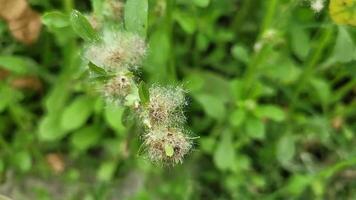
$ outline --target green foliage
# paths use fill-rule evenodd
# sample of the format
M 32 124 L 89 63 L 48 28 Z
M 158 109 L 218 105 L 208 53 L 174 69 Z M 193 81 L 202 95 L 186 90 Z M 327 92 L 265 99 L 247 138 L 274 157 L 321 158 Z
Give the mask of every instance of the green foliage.
M 79 11 L 73 10 L 70 16 L 70 20 L 72 27 L 76 34 L 77 34 L 83 39 L 89 42 L 94 42 L 99 40 L 99 36 L 98 35 L 94 29 L 88 21 L 85 16 L 82 15 Z
M 126 30 L 132 32 L 136 33 L 144 37 L 146 36 L 148 20 L 148 0 L 127 0 L 126 4 L 125 5 L 125 12 L 124 10 L 125 16 L 125 20 L 124 18 L 125 26 Z
M 150 99 L 149 92 L 149 90 L 146 84 L 142 81 L 141 81 L 139 85 L 139 96 L 141 101 L 144 105 L 148 103 Z
M 351 26 L 333 24 L 326 9 L 317 15 L 307 5 L 285 0 L 260 1 L 256 0 L 126 0 L 124 9 L 118 5 L 118 16 L 107 16 L 110 1 L 92 0 L 92 2 L 65 0 L 61 8 L 60 1 L 34 0 L 29 2 L 42 15 L 43 31 L 37 43 L 29 46 L 23 45 L 12 38 L 7 23 L 0 21 L 0 192 L 14 199 L 64 199 L 68 200 L 115 199 L 275 199 L 355 199 L 356 187 L 354 175 L 356 163 L 355 135 L 356 131 L 355 70 L 356 48 L 355 44 L 356 30 Z M 101 98 L 102 90 L 95 82 L 99 80 L 105 83 L 111 75 L 104 67 L 83 61 L 83 42 L 99 42 L 99 30 L 91 24 L 105 20 L 105 25 L 100 28 L 132 32 L 146 38 L 149 49 L 142 68 L 135 70 L 141 84 L 136 89 L 142 102 L 149 103 L 150 98 L 147 85 L 161 85 L 170 84 L 182 86 L 187 92 L 189 105 L 185 105 L 189 136 L 194 144 L 192 150 L 181 165 L 167 167 L 151 163 L 144 157 L 143 136 L 144 125 L 138 123 L 133 110 L 118 106 Z M 167 144 L 161 151 L 172 158 L 179 149 Z M 40 80 L 41 89 L 33 89 L 34 82 L 26 81 L 28 77 Z M 54 191 L 63 191 L 60 196 Z

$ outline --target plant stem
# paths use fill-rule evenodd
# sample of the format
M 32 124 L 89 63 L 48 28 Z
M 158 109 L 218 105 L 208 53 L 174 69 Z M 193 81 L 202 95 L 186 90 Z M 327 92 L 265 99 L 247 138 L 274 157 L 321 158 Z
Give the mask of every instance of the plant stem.
M 315 66 L 317 65 L 321 58 L 325 49 L 332 38 L 334 29 L 331 27 L 326 27 L 321 34 L 320 39 L 317 43 L 315 49 L 310 57 L 306 63 L 303 71 L 298 82 L 299 83 L 295 91 L 294 92 L 292 99 L 292 106 L 290 107 L 294 108 L 296 102 L 302 90 L 306 85 L 308 81 L 312 76 L 313 75 L 315 70 Z

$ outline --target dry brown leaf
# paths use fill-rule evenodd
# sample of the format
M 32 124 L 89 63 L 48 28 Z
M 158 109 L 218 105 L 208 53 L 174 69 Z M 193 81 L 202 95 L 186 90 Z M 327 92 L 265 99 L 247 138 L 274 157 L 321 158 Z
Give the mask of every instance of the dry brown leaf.
M 9 71 L 3 69 L 0 69 L 0 80 L 2 80 L 6 78 L 7 76 L 8 78 L 9 73 L 10 75 Z M 1 65 L 0 67 L 1 68 Z
M 57 174 L 59 174 L 63 172 L 65 168 L 65 164 L 62 155 L 61 155 L 57 153 L 50 153 L 46 155 L 46 159 L 49 165 L 53 171 Z
M 29 7 L 26 0 L 0 0 L 0 16 L 7 21 L 10 30 L 12 34 L 17 40 L 26 44 L 30 44 L 36 41 L 40 33 L 41 29 L 41 24 L 40 15 Z
M 11 83 L 12 87 L 16 88 L 17 89 L 28 89 L 36 91 L 41 91 L 42 89 L 42 84 L 40 80 L 36 77 L 24 76 L 26 77 L 20 77 L 12 80 Z

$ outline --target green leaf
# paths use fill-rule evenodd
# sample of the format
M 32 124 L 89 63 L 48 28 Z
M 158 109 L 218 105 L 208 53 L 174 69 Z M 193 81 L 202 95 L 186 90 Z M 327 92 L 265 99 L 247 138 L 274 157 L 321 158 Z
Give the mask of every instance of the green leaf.
M 285 113 L 282 109 L 277 106 L 273 105 L 259 105 L 255 110 L 255 114 L 260 118 L 266 118 L 271 119 L 275 121 L 280 122 L 284 120 L 285 120 Z
M 139 85 L 139 96 L 141 101 L 144 105 L 148 103 L 150 101 L 149 90 L 146 84 L 142 81 L 141 81 Z
M 88 66 L 91 73 L 92 73 L 97 76 L 106 76 L 107 74 L 107 72 L 102 67 L 98 67 L 98 66 L 91 62 L 89 62 Z
M 174 17 L 175 19 L 185 32 L 189 34 L 193 34 L 195 32 L 197 24 L 195 18 L 187 13 L 188 12 L 183 12 L 179 10 L 175 10 L 174 15 Z
M 106 181 L 110 181 L 112 178 L 116 169 L 117 164 L 116 161 L 106 161 L 101 164 L 97 172 L 97 176 L 98 180 L 106 182 Z
M 290 29 L 291 39 L 291 47 L 293 51 L 299 59 L 304 60 L 305 60 L 308 55 L 309 51 L 311 48 L 310 38 L 307 31 L 301 27 L 295 25 Z
M 26 57 L 21 56 L 9 55 L 10 56 L 2 55 L 4 56 L 0 56 L 0 68 L 3 68 L 11 72 L 22 75 L 27 74 L 37 74 L 38 70 L 39 71 L 37 63 L 31 59 Z
M 316 94 L 320 101 L 323 105 L 327 105 L 328 103 L 331 99 L 332 92 L 330 87 L 329 82 L 320 78 L 314 78 L 310 81 L 312 88 L 313 86 L 314 92 L 313 94 Z
M 198 140 L 200 144 L 200 146 L 199 144 L 201 150 L 206 153 L 212 154 L 212 153 L 214 149 L 215 143 L 216 145 L 216 140 L 214 138 L 210 137 L 202 137 Z
M 338 34 L 336 40 L 336 42 L 333 53 L 333 58 L 336 59 L 334 60 L 342 63 L 346 63 L 349 62 L 353 60 L 355 56 L 354 54 L 355 52 L 355 48 L 354 43 L 350 35 L 344 26 L 339 26 L 338 29 Z
M 72 27 L 76 34 L 86 41 L 90 42 L 94 42 L 99 41 L 99 36 L 97 33 L 88 21 L 86 17 L 82 15 L 79 11 L 75 10 L 73 10 L 70 16 L 70 20 Z
M 80 129 L 72 134 L 71 138 L 71 142 L 73 146 L 81 150 L 85 150 L 94 145 L 97 143 L 100 136 L 100 128 L 99 130 L 97 126 L 91 125 L 93 126 L 88 126 L 81 129 Z
M 230 119 L 229 120 L 232 126 L 233 125 L 235 127 L 239 127 L 244 122 L 246 118 L 246 111 L 243 109 L 237 109 L 235 110 L 234 110 L 230 116 Z
M 251 138 L 258 139 L 264 139 L 265 137 L 265 125 L 261 120 L 254 117 L 251 117 L 247 119 L 246 124 L 246 131 L 247 135 L 251 137 Z
M 193 0 L 193 3 L 198 6 L 201 7 L 207 7 L 209 5 L 210 1 L 211 0 Z
M 226 111 L 224 103 L 223 103 L 219 97 L 206 94 L 195 94 L 194 97 L 202 106 L 206 114 L 211 117 L 217 120 L 222 120 L 225 116 Z
M 62 28 L 70 26 L 70 21 L 69 16 L 61 12 L 57 11 L 52 11 L 54 12 L 49 12 L 45 13 L 42 17 L 42 23 L 51 29 L 56 28 Z
M 26 151 L 21 151 L 19 152 L 15 152 L 13 156 L 12 157 L 12 161 L 17 168 L 22 172 L 26 172 L 30 170 L 32 165 L 32 159 L 30 153 Z
M 104 114 L 106 122 L 110 125 L 109 126 L 113 128 L 117 134 L 122 135 L 125 133 L 125 127 L 123 123 L 122 122 L 123 115 L 125 110 L 124 107 L 120 107 L 116 105 L 112 104 L 108 104 L 105 108 L 105 112 Z
M 174 155 L 174 150 L 172 146 L 173 145 L 167 144 L 166 144 L 164 148 L 166 156 L 171 157 Z
M 222 134 L 220 142 L 219 142 L 216 150 L 215 150 L 213 159 L 215 164 L 217 168 L 224 171 L 229 169 L 233 170 L 234 168 L 236 155 L 235 154 L 233 145 L 231 132 L 227 131 L 226 131 L 222 133 Z
M 124 17 L 125 27 L 127 31 L 136 33 L 145 38 L 146 36 L 148 20 L 148 0 L 127 0 L 125 6 L 125 15 Z
M 158 29 L 150 33 L 149 42 L 148 47 L 149 45 L 149 53 L 143 69 L 147 71 L 148 78 L 153 82 L 167 83 L 171 80 L 171 75 L 172 74 L 168 73 L 167 64 L 169 62 L 171 49 L 170 36 L 167 31 L 162 30 Z
M 70 131 L 76 129 L 84 125 L 87 120 L 91 114 L 93 110 L 93 107 L 94 103 L 93 99 L 87 96 L 79 96 L 71 102 L 71 103 L 63 112 L 63 114 L 60 123 L 61 126 L 63 130 Z
M 288 182 L 286 186 L 288 192 L 293 195 L 300 195 L 307 187 L 313 179 L 313 176 L 304 175 L 300 174 L 296 174 L 289 178 Z
M 274 80 L 275 80 L 284 84 L 290 84 L 298 80 L 299 77 L 301 73 L 301 70 L 292 59 L 281 53 L 273 52 L 269 57 L 269 61 L 264 68 L 265 70 L 264 75 Z
M 60 127 L 59 121 L 60 123 L 60 118 L 62 113 L 52 113 L 54 114 L 49 114 L 44 117 L 44 119 L 43 117 L 39 123 L 39 127 L 38 134 L 40 140 L 45 141 L 54 141 L 60 139 L 68 133 Z
M 231 50 L 232 56 L 245 64 L 249 64 L 248 63 L 250 59 L 250 56 L 246 48 L 240 45 L 234 45 Z
M 133 125 L 134 121 L 134 115 L 132 109 L 128 107 L 125 107 L 125 108 L 122 115 L 121 122 L 125 127 L 131 127 L 129 126 Z
M 295 153 L 295 141 L 294 137 L 288 134 L 283 136 L 279 139 L 279 140 L 277 144 L 277 149 L 276 156 L 278 161 L 283 165 L 287 165 L 292 159 Z

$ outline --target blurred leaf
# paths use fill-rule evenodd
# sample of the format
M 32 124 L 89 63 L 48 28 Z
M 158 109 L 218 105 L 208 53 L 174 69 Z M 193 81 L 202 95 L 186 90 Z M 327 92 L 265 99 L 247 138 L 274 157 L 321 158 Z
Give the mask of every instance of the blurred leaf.
M 47 26 L 52 29 L 55 28 L 63 28 L 71 25 L 70 24 L 69 16 L 61 12 L 57 11 L 52 11 L 54 12 L 46 12 L 42 17 L 42 23 L 46 25 Z
M 97 178 L 98 180 L 106 182 L 111 180 L 113 176 L 116 169 L 117 163 L 114 161 L 106 161 L 101 164 L 97 172 Z
M 218 97 L 206 94 L 194 94 L 194 98 L 201 104 L 206 114 L 211 117 L 217 120 L 221 120 L 225 117 L 226 109 L 225 111 L 225 106 L 224 104 Z
M 246 111 L 242 109 L 237 109 L 235 110 L 234 110 L 230 116 L 230 119 L 229 120 L 232 126 L 237 127 L 241 126 L 244 121 L 245 121 L 246 117 Z
M 203 152 L 211 154 L 211 152 L 212 154 L 216 143 L 216 140 L 214 138 L 208 137 L 202 137 L 198 140 L 200 143 L 200 148 L 201 148 Z
M 12 160 L 16 167 L 22 172 L 26 172 L 30 170 L 32 165 L 32 159 L 30 153 L 26 151 L 18 151 L 20 152 L 15 152 L 12 158 Z
M 207 7 L 209 5 L 210 1 L 211 0 L 193 0 L 193 3 L 198 6 L 201 7 Z
M 335 61 L 339 62 L 344 63 L 352 61 L 355 57 L 355 48 L 354 43 L 351 37 L 345 27 L 339 26 L 338 29 L 338 34 L 336 39 L 336 43 L 333 51 L 333 55 L 332 55 L 335 60 Z
M 122 119 L 124 115 L 124 107 L 120 107 L 112 104 L 108 104 L 105 108 L 105 114 L 104 112 L 106 122 L 114 129 L 116 130 L 114 131 L 122 136 L 125 130 L 124 124 L 122 123 Z
M 126 106 L 123 110 L 122 116 L 121 118 L 121 122 L 124 126 L 125 128 L 130 127 L 134 124 L 135 114 L 131 108 L 127 107 Z
M 288 180 L 287 189 L 290 194 L 296 195 L 300 195 L 305 189 L 309 184 L 311 182 L 312 178 L 311 176 L 297 174 L 295 175 L 294 175 Z
M 234 45 L 231 50 L 233 57 L 242 62 L 245 64 L 249 64 L 248 63 L 250 59 L 250 56 L 246 48 L 240 45 Z
M 294 53 L 299 59 L 304 60 L 307 58 L 309 51 L 311 47 L 310 39 L 308 33 L 304 27 L 295 25 L 293 26 L 292 26 L 290 30 L 291 40 L 291 46 Z
M 287 135 L 283 135 L 279 140 L 277 144 L 277 148 L 276 155 L 277 159 L 281 164 L 286 166 L 293 158 L 295 153 L 295 141 L 294 137 L 288 134 Z
M 204 79 L 200 76 L 197 74 L 189 74 L 183 81 L 186 89 L 192 93 L 195 92 L 199 91 L 203 88 L 204 84 Z
M 291 59 L 287 56 L 283 54 L 280 52 L 274 52 L 269 55 L 268 63 L 264 66 L 264 75 L 276 81 L 280 82 L 284 84 L 289 84 L 293 83 L 298 80 L 299 77 L 301 73 L 301 69 L 297 67 L 296 63 Z
M 295 26 L 292 26 L 290 30 L 291 38 L 291 46 L 293 51 L 299 59 L 304 60 L 307 58 L 309 51 L 311 48 L 311 44 L 310 39 L 308 33 L 303 27 L 294 25 Z
M 39 71 L 38 66 L 32 59 L 26 57 L 20 56 L 16 56 L 14 55 L 10 56 L 2 55 L 1 57 L 0 55 L 0 68 L 3 68 L 11 72 L 18 74 L 35 74 Z
M 222 133 L 221 138 L 218 144 L 217 143 L 217 148 L 215 151 L 213 159 L 214 159 L 214 162 L 218 169 L 224 171 L 229 169 L 233 169 L 235 164 L 235 154 L 232 140 L 232 136 L 230 132 L 226 131 Z
M 73 133 L 71 137 L 71 142 L 73 145 L 75 147 L 81 150 L 85 150 L 94 145 L 99 142 L 98 141 L 98 140 L 101 134 L 101 130 L 97 127 L 94 125 L 90 126 L 88 126 L 80 129 Z
M 277 106 L 273 105 L 259 105 L 255 110 L 256 115 L 260 118 L 266 118 L 271 119 L 275 121 L 280 122 L 284 120 L 285 120 L 285 113 L 282 109 Z
M 143 105 L 147 105 L 145 104 L 149 103 L 150 99 L 149 90 L 147 85 L 142 81 L 141 81 L 139 85 L 139 96 L 141 101 Z
M 62 138 L 67 132 L 63 130 L 60 126 L 60 118 L 62 113 L 58 113 L 54 114 L 48 114 L 42 118 L 40 122 L 39 121 L 39 126 L 38 135 L 40 140 L 47 141 L 53 141 Z
M 76 34 L 86 41 L 90 42 L 94 42 L 99 40 L 99 36 L 88 21 L 85 16 L 82 15 L 79 11 L 75 10 L 73 10 L 70 17 L 70 20 L 72 27 Z
M 265 137 L 265 124 L 262 122 L 263 121 L 254 117 L 249 117 L 246 122 L 246 131 L 247 135 L 251 137 L 251 138 L 258 139 L 264 139 Z
M 331 90 L 330 86 L 329 86 L 327 81 L 326 81 L 322 79 L 314 78 L 310 81 L 313 88 L 314 88 L 315 94 L 317 94 L 321 102 L 325 105 L 330 101 L 331 97 Z
M 125 26 L 127 31 L 136 33 L 145 38 L 146 37 L 148 18 L 148 1 L 146 0 L 127 0 L 125 6 L 125 18 L 124 16 Z
M 143 69 L 148 71 L 149 79 L 152 82 L 156 82 L 165 83 L 169 82 L 171 77 L 168 76 L 170 76 L 168 72 L 167 65 L 170 55 L 171 49 L 170 38 L 167 32 L 166 32 L 162 30 L 156 30 L 150 35 L 149 40 L 149 42 L 148 46 L 150 47 L 150 53 L 149 53 Z
M 69 81 L 66 79 L 60 79 L 54 84 L 50 91 L 45 100 L 45 106 L 49 113 L 55 113 L 62 112 L 62 110 L 65 105 L 66 104 L 70 94 Z
M 69 131 L 76 129 L 84 125 L 84 124 L 92 113 L 93 109 L 94 102 L 93 99 L 87 96 L 79 96 L 71 102 L 71 103 L 68 107 L 67 106 L 63 112 L 62 119 L 61 117 L 60 125 L 64 130 Z
M 185 12 L 183 12 L 177 9 L 177 10 L 174 11 L 174 17 L 175 19 L 185 32 L 189 34 L 193 34 L 195 32 L 196 28 L 196 21 L 194 16 L 189 15 L 189 13 Z

